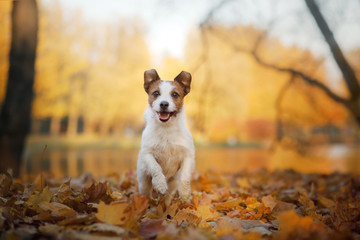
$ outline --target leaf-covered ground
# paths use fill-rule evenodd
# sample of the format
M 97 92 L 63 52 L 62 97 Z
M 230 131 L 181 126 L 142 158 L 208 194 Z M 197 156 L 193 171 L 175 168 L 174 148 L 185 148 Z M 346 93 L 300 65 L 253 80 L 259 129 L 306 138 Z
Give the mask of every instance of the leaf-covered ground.
M 176 196 L 167 208 L 160 196 L 150 199 L 138 193 L 136 184 L 136 177 L 133 172 L 96 178 L 89 174 L 74 179 L 56 179 L 42 174 L 29 183 L 14 179 L 8 174 L 0 174 L 0 230 L 2 239 L 134 239 L 293 239 L 360 239 L 360 176 L 335 173 L 330 175 L 302 174 L 292 171 L 276 171 L 258 170 L 251 172 L 243 172 L 236 174 L 223 174 L 212 172 L 200 175 L 195 175 L 192 184 L 192 201 L 188 203 L 181 203 Z

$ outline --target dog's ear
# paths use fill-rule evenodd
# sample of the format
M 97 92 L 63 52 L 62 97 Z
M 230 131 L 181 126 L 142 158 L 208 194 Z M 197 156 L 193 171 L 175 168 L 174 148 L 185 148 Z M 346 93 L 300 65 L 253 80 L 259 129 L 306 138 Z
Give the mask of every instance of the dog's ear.
M 147 93 L 148 93 L 149 89 L 150 86 L 153 81 L 160 80 L 160 78 L 156 70 L 155 69 L 151 69 L 144 72 L 144 88 Z
M 182 85 L 184 89 L 185 95 L 189 93 L 190 92 L 190 88 L 191 80 L 192 78 L 190 73 L 185 71 L 183 71 L 173 80 L 181 84 Z

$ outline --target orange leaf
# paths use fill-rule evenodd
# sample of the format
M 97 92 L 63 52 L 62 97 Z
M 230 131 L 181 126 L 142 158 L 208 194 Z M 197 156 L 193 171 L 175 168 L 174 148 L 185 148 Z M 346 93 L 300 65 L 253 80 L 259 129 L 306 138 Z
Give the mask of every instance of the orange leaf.
M 133 194 L 131 198 L 131 216 L 136 219 L 142 218 L 141 217 L 149 205 L 149 199 L 147 196 L 139 194 Z
M 197 212 L 198 216 L 202 218 L 203 221 L 210 221 L 216 218 L 219 215 L 216 212 L 207 205 L 200 205 L 199 207 L 198 205 Z
M 220 211 L 230 211 L 239 206 L 239 205 L 243 200 L 241 198 L 237 198 L 226 202 L 218 204 L 215 206 L 215 210 Z
M 104 202 L 100 201 L 98 208 L 98 212 L 95 215 L 96 218 L 102 222 L 110 224 L 119 225 L 121 225 L 125 223 L 129 218 L 129 204 L 125 202 L 114 202 L 108 205 L 107 206 Z
M 186 222 L 186 223 L 194 225 L 198 225 L 201 221 L 201 218 L 197 216 L 197 212 L 193 210 L 189 209 L 182 209 L 175 215 L 174 220 L 179 224 L 183 223 L 181 222 Z

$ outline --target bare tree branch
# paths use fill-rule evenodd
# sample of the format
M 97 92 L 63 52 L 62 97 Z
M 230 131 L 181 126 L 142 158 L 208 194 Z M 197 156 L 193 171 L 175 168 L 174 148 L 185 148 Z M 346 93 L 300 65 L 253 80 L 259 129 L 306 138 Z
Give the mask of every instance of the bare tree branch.
M 263 66 L 269 68 L 276 70 L 280 72 L 285 72 L 296 75 L 300 77 L 307 83 L 313 86 L 318 88 L 322 91 L 329 97 L 335 101 L 342 104 L 347 106 L 349 102 L 348 100 L 340 96 L 335 93 L 328 87 L 324 84 L 318 80 L 311 77 L 300 71 L 290 68 L 283 68 L 266 62 L 260 57 L 258 53 L 258 49 L 261 43 L 267 34 L 266 30 L 258 37 L 252 50 L 246 48 L 240 47 L 235 44 L 230 42 L 228 39 L 224 40 L 224 35 L 216 34 L 210 31 L 215 37 L 219 38 L 223 41 L 230 43 L 234 51 L 239 52 L 243 52 L 251 54 L 258 63 Z
M 305 0 L 306 4 L 315 20 L 325 39 L 331 51 L 333 56 L 339 67 L 346 83 L 352 99 L 356 99 L 360 97 L 360 86 L 357 78 L 352 68 L 344 56 L 327 23 L 321 13 L 317 5 L 314 0 Z

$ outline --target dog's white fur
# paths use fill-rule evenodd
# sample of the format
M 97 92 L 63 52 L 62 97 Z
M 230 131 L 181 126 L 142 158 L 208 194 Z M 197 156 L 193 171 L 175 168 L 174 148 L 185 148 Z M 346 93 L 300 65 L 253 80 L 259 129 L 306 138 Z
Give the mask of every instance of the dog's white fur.
M 194 159 L 195 155 L 195 151 L 192 137 L 190 131 L 186 128 L 185 119 L 184 107 L 177 109 L 170 94 L 175 86 L 169 81 L 161 81 L 159 84 L 161 95 L 144 111 L 144 118 L 146 125 L 142 135 L 141 148 L 139 154 L 137 166 L 137 176 L 140 193 L 151 197 L 153 188 L 159 193 L 165 195 L 165 200 L 168 205 L 177 189 L 181 200 L 186 202 L 190 200 L 191 194 L 190 182 L 195 163 Z M 176 115 L 171 117 L 167 122 L 160 122 L 157 112 L 160 111 L 160 104 L 163 100 L 169 102 L 169 112 L 176 111 Z

